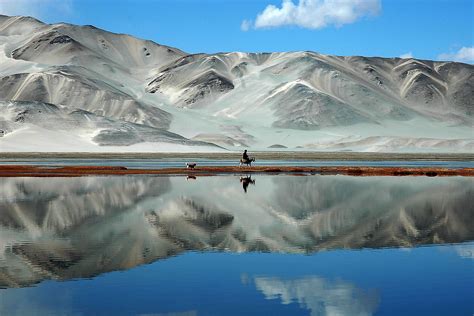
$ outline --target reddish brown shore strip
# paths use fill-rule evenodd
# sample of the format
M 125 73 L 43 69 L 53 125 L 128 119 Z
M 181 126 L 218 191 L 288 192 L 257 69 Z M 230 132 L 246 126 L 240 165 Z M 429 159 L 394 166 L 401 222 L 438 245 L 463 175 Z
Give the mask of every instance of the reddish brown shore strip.
M 336 174 L 356 176 L 462 176 L 466 176 L 470 177 L 474 176 L 474 168 L 451 169 L 447 168 L 425 167 L 414 168 L 396 167 L 364 167 L 344 166 L 318 167 L 262 166 L 244 167 L 232 166 L 196 167 L 195 169 L 177 168 L 155 169 L 128 169 L 124 167 L 100 166 L 79 166 L 47 167 L 24 165 L 0 165 L 0 177 L 69 177 L 103 175 L 196 175 L 203 176 L 207 175 L 253 173 L 270 174 L 288 174 L 299 175 L 322 174 Z

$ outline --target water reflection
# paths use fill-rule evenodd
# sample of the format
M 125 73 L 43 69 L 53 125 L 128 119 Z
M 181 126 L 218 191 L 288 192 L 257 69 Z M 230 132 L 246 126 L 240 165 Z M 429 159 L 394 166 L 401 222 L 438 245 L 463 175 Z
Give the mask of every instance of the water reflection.
M 460 257 L 467 259 L 474 259 L 474 245 L 470 244 L 460 245 L 454 246 L 455 251 L 457 252 Z
M 290 304 L 296 301 L 302 308 L 309 309 L 312 316 L 329 315 L 372 315 L 378 306 L 379 300 L 379 295 L 376 290 L 365 291 L 357 287 L 353 284 L 342 280 L 329 280 L 316 276 L 307 276 L 307 277 L 296 279 L 283 279 L 272 277 L 259 277 L 255 278 L 255 284 L 258 290 L 264 294 L 266 299 L 276 299 L 280 300 L 282 304 Z
M 189 250 L 225 250 L 237 252 L 258 251 L 299 253 L 314 252 L 322 249 L 400 246 L 409 247 L 422 244 L 443 243 L 456 243 L 474 239 L 474 199 L 473 180 L 466 178 L 414 178 L 322 176 L 299 177 L 283 176 L 260 176 L 258 185 L 247 193 L 248 186 L 256 181 L 250 177 L 240 178 L 245 194 L 245 198 L 235 176 L 199 178 L 198 186 L 176 177 L 131 176 L 117 177 L 50 178 L 46 181 L 39 178 L 4 178 L 0 183 L 0 287 L 13 287 L 29 285 L 45 279 L 64 279 L 90 277 L 110 271 L 127 269 Z
M 246 194 L 249 184 L 255 185 L 256 180 L 251 178 L 251 174 L 250 176 L 240 177 L 240 181 L 242 184 L 243 189 Z

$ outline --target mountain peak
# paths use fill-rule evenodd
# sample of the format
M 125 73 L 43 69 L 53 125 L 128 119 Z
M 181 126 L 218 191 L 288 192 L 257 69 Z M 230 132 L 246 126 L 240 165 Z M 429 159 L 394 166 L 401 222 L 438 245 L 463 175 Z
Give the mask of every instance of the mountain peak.
M 332 149 L 375 150 L 408 150 L 469 151 L 464 140 L 472 138 L 474 86 L 474 66 L 466 64 L 425 60 L 355 56 L 332 56 L 309 51 L 266 53 L 231 52 L 214 54 L 188 54 L 178 49 L 128 35 L 109 32 L 92 26 L 78 26 L 64 23 L 49 25 L 28 17 L 12 17 L 0 16 L 0 43 L 5 55 L 0 73 L 0 101 L 24 101 L 50 103 L 71 111 L 83 110 L 116 122 L 105 135 L 97 125 L 74 125 L 69 130 L 74 134 L 79 126 L 88 130 L 89 143 L 97 142 L 101 133 L 102 145 L 121 144 L 120 151 L 128 144 L 150 143 L 147 148 L 154 148 L 153 142 L 175 143 L 176 139 L 192 139 L 201 135 L 211 135 L 215 140 L 235 139 L 235 144 L 251 144 L 256 149 L 265 149 L 272 144 L 281 143 L 280 136 L 285 134 L 286 148 Z M 30 120 L 25 126 L 15 122 L 2 123 L 9 136 L 26 127 L 36 128 L 41 124 Z M 149 128 L 172 131 L 167 137 L 152 137 Z M 122 129 L 132 128 L 130 124 L 140 124 L 145 128 L 133 128 L 133 138 Z M 427 139 L 439 139 L 426 147 Z M 386 136 L 390 136 L 390 147 L 385 146 Z M 2 137 L 0 144 L 8 142 L 9 137 Z M 375 141 L 361 143 L 360 139 L 370 139 Z M 124 141 L 111 142 L 114 137 Z M 387 135 L 387 125 L 391 134 Z

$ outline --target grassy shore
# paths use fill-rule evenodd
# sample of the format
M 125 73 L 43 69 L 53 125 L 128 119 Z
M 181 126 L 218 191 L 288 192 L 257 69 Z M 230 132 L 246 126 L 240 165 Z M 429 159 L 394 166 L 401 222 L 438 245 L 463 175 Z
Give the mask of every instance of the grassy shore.
M 181 168 L 147 169 L 127 169 L 126 167 L 98 166 L 81 166 L 45 167 L 22 165 L 0 165 L 0 177 L 70 177 L 100 175 L 113 175 L 117 176 L 124 175 L 169 175 L 206 176 L 224 174 L 288 174 L 295 175 L 338 174 L 356 176 L 427 176 L 431 177 L 440 176 L 465 176 L 470 177 L 474 176 L 474 168 L 466 168 L 454 169 L 434 167 L 420 167 L 416 168 L 400 167 L 355 167 L 351 166 L 325 167 L 257 166 L 248 167 L 226 166 L 207 166 L 197 167 L 193 169 Z

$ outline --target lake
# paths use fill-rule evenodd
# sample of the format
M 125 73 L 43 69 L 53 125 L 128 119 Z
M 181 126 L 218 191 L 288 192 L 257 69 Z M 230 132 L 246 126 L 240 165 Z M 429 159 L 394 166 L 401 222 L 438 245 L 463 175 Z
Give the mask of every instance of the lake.
M 237 175 L 188 177 L 148 176 L 126 176 L 59 178 L 2 178 L 0 188 L 0 315 L 336 315 L 473 315 L 474 308 L 474 179 L 466 177 L 384 177 L 253 175 Z

